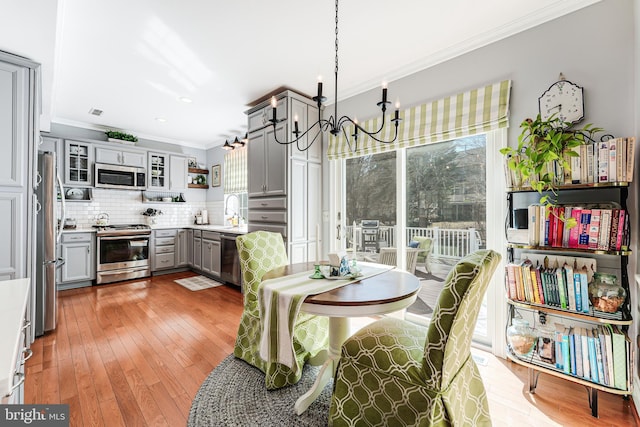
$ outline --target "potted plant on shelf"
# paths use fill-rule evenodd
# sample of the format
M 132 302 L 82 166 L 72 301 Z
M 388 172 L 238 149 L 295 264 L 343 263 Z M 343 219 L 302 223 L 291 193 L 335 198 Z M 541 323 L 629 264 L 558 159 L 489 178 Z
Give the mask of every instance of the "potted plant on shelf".
M 593 137 L 595 133 L 602 132 L 602 128 L 587 124 L 580 128 L 574 128 L 571 123 L 565 122 L 554 116 L 543 121 L 539 113 L 535 119 L 526 118 L 520 125 L 521 132 L 518 138 L 518 144 L 516 148 L 510 147 L 503 148 L 499 151 L 507 157 L 507 164 L 509 169 L 515 172 L 515 187 L 530 187 L 541 194 L 540 203 L 547 208 L 557 206 L 558 187 L 564 183 L 564 176 L 571 171 L 570 158 L 579 156 L 575 148 L 595 141 Z M 572 218 L 567 218 L 569 228 L 576 224 L 571 224 Z M 560 220 L 565 221 L 562 214 Z
M 138 138 L 134 135 L 118 131 L 110 130 L 104 132 L 107 136 L 109 141 L 113 142 L 126 143 L 133 144 L 138 141 Z

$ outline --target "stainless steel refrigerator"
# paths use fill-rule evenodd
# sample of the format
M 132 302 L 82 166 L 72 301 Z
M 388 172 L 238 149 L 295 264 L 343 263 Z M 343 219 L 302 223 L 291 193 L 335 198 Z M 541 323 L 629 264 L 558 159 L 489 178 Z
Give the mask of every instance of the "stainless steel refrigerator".
M 38 159 L 38 183 L 36 191 L 37 199 L 36 209 L 37 213 L 36 274 L 36 304 L 35 331 L 36 337 L 56 328 L 57 312 L 56 270 L 64 261 L 57 254 L 58 243 L 60 239 L 65 210 L 64 197 L 60 197 L 61 211 L 60 223 L 58 220 L 58 210 L 57 206 L 58 194 L 64 195 L 62 184 L 58 172 L 55 152 L 39 152 Z

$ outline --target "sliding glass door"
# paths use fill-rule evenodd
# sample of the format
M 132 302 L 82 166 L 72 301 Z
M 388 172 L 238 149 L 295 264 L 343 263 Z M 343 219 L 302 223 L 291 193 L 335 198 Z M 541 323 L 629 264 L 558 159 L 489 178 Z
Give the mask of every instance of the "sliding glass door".
M 447 275 L 457 261 L 471 252 L 488 247 L 501 251 L 500 247 L 488 246 L 487 242 L 494 240 L 494 235 L 501 232 L 503 188 L 496 192 L 496 172 L 494 164 L 500 164 L 496 136 L 505 134 L 500 131 L 349 159 L 342 161 L 344 173 L 345 248 L 355 246 L 363 259 L 376 260 L 382 248 L 415 247 L 405 250 L 404 261 L 407 269 L 420 278 L 422 285 L 418 300 L 407 309 L 406 318 L 419 323 L 427 324 Z M 474 340 L 490 346 L 494 334 L 492 330 L 494 306 L 493 292 L 488 292 L 489 298 L 485 298 L 476 327 Z M 410 252 L 417 252 L 416 262 L 412 263 Z
M 406 216 L 406 229 L 409 245 L 416 241 L 429 248 L 422 255 L 414 273 L 420 278 L 422 286 L 417 302 L 407 310 L 407 317 L 421 323 L 428 322 L 446 278 L 453 265 L 463 257 L 479 249 L 485 248 L 486 236 L 486 138 L 484 134 L 407 149 Z M 487 314 L 485 297 L 476 327 L 476 333 L 483 342 L 487 342 Z

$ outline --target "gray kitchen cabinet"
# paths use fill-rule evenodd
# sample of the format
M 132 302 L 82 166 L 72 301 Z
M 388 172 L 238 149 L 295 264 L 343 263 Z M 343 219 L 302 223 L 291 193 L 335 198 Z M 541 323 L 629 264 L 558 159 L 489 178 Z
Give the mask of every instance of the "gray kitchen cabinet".
M 266 156 L 266 140 L 265 133 L 261 130 L 249 134 L 248 136 L 251 146 L 248 150 L 247 155 L 248 191 L 248 197 L 262 197 L 264 192 L 264 185 L 266 170 L 265 158 Z
M 303 132 L 308 128 L 309 124 L 316 122 L 318 119 L 318 109 L 316 105 L 312 105 L 305 101 L 294 98 L 290 99 L 291 111 L 290 117 L 298 117 L 299 129 Z M 322 145 L 321 141 L 317 140 L 305 150 L 292 149 L 290 152 L 292 158 L 300 159 L 318 163 L 321 163 L 322 157 Z M 306 148 L 315 135 L 313 131 L 301 139 L 300 148 Z
M 221 250 L 220 233 L 215 232 L 203 231 L 202 234 L 202 272 L 211 275 L 220 276 L 221 256 Z
M 152 272 L 175 268 L 176 264 L 176 243 L 177 229 L 159 229 L 153 231 L 154 237 L 153 241 L 151 259 L 152 257 Z
M 59 290 L 75 288 L 86 286 L 91 286 L 96 277 L 96 273 L 95 269 L 96 265 L 95 242 L 95 234 L 91 232 L 82 233 L 74 232 L 72 233 L 63 233 L 60 246 L 61 250 L 61 258 L 65 260 L 60 269 L 60 281 L 57 286 Z
M 274 129 L 269 120 L 273 115 L 273 109 L 267 100 L 247 112 L 249 124 L 248 165 L 248 232 L 262 230 L 280 232 L 285 240 L 291 262 L 303 262 L 316 259 L 316 226 L 321 224 L 322 169 L 321 165 L 322 147 L 322 139 L 321 135 L 309 146 L 315 135 L 315 131 L 305 136 L 297 143 L 286 145 L 275 142 Z M 314 123 L 318 118 L 317 104 L 310 99 L 290 91 L 285 91 L 275 96 L 278 101 L 276 116 L 279 121 L 275 130 L 280 142 L 295 140 L 292 117 L 297 117 L 299 131 L 304 132 L 310 123 Z
M 287 146 L 278 144 L 275 140 L 273 127 L 268 127 L 249 135 L 251 145 L 247 153 L 248 177 L 248 197 L 262 197 L 269 196 L 286 195 L 286 180 Z M 285 140 L 285 123 L 276 126 L 276 130 L 279 140 Z
M 100 147 L 95 147 L 95 162 L 102 163 L 140 167 L 146 167 L 146 152 L 142 151 L 136 151 L 115 149 Z
M 65 140 L 64 145 L 64 184 L 72 186 L 91 186 L 92 184 L 94 147 L 86 142 L 82 142 L 71 140 Z
M 183 156 L 168 155 L 164 153 L 148 152 L 148 189 L 160 191 L 184 191 L 187 187 L 187 158 Z
M 20 57 L 0 51 L 0 154 L 0 220 L 0 261 L 0 280 L 5 280 L 29 277 L 35 277 L 32 253 L 36 240 L 31 238 L 35 228 L 34 219 L 35 215 L 33 195 L 34 177 L 30 171 L 35 171 L 35 146 L 38 136 L 38 115 L 35 108 L 39 105 L 39 75 L 40 65 Z
M 187 230 L 183 229 L 179 229 L 176 234 L 175 241 L 175 267 L 185 267 L 189 265 L 188 256 L 188 234 Z
M 187 189 L 188 163 L 187 158 L 182 156 L 171 155 L 170 158 L 169 184 L 169 190 L 174 191 L 183 191 Z
M 169 172 L 167 159 L 167 155 L 153 152 L 148 152 L 148 189 L 153 190 L 167 190 L 169 186 Z
M 194 230 L 192 229 L 187 229 L 186 232 L 187 258 L 187 262 L 188 266 L 192 267 L 193 266 L 194 256 Z
M 202 269 L 202 237 L 201 239 L 202 231 L 200 230 L 194 230 L 193 245 L 193 260 L 192 264 L 193 268 L 199 271 L 203 270 Z

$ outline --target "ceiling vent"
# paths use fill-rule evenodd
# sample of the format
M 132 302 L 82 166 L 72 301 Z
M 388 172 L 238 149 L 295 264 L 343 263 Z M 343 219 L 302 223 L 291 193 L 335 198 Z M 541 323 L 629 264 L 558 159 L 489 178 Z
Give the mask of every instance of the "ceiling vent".
M 89 114 L 97 116 L 101 116 L 103 112 L 104 111 L 96 108 L 92 108 L 89 110 Z

